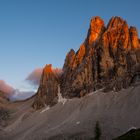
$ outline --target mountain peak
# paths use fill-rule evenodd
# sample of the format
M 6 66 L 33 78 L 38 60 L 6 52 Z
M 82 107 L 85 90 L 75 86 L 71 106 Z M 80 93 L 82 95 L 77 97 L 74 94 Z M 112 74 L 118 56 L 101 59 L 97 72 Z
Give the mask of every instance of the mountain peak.
M 111 28 L 121 25 L 122 25 L 127 22 L 122 18 L 117 16 L 114 17 L 114 15 L 110 20 L 107 26 L 108 29 Z
M 88 32 L 87 41 L 88 44 L 91 45 L 98 39 L 104 30 L 105 28 L 104 22 L 100 17 L 96 16 L 92 18 L 90 22 L 90 27 Z
M 52 68 L 52 64 L 46 64 L 46 65 L 43 70 L 44 70 L 45 73 L 52 73 L 53 72 Z
M 61 70 L 57 69 L 52 69 L 52 65 L 50 64 L 46 64 L 46 66 L 44 67 L 40 82 L 40 85 L 38 89 L 37 93 L 35 97 L 35 101 L 32 106 L 34 107 L 32 108 L 39 109 L 43 107 L 48 105 L 51 106 L 57 103 L 57 99 L 58 87 L 58 81 L 59 83 L 58 77 L 60 76 L 58 76 L 60 72 L 59 71 Z

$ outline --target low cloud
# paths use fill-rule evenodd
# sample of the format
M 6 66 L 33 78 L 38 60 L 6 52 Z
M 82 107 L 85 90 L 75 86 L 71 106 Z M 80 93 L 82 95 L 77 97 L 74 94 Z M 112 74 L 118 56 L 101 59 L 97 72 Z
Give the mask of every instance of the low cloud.
M 0 80 L 0 90 L 8 94 L 12 93 L 14 90 L 14 88 L 6 83 L 4 80 Z
M 26 91 L 21 91 L 20 89 L 16 89 L 11 86 L 4 81 L 5 80 L 0 80 L 0 90 L 6 93 L 9 99 L 13 101 L 18 100 L 23 100 L 28 98 L 34 95 L 35 93 L 35 91 L 30 91 L 32 90 Z M 33 71 L 31 73 L 26 79 L 26 81 L 28 81 L 32 86 L 37 87 L 39 85 L 42 72 L 42 68 L 38 68 Z
M 43 69 L 42 68 L 38 68 L 34 70 L 28 75 L 27 79 L 26 77 L 26 81 L 27 81 L 31 84 L 36 87 L 39 85 L 41 76 Z
M 38 87 L 40 83 L 41 76 L 43 71 L 43 68 L 38 68 L 34 70 L 26 77 L 28 78 L 24 79 L 27 81 L 32 85 L 36 87 Z M 53 69 L 54 74 L 59 75 L 63 74 L 62 73 L 62 69 L 58 68 L 54 68 L 56 69 Z
M 6 93 L 7 93 L 7 94 L 12 101 L 19 100 L 23 100 L 28 98 L 34 95 L 35 93 L 35 91 L 22 91 L 18 89 L 16 89 L 9 85 L 3 80 L 0 80 L 0 90 Z M 33 87 L 37 89 L 38 85 L 39 86 L 42 73 L 43 69 L 44 68 L 38 68 L 34 70 L 27 76 L 28 77 L 24 80 L 27 81 L 28 81 L 29 84 Z M 58 77 L 59 74 L 59 77 L 62 73 L 62 69 L 56 68 L 57 69 L 53 69 L 54 75 L 55 73 Z
M 2 92 L 6 93 L 6 95 L 9 99 L 13 101 L 18 100 L 23 100 L 28 98 L 34 95 L 36 93 L 33 91 L 21 91 L 17 89 L 15 89 L 4 81 L 5 80 L 0 80 L 0 91 L 4 91 Z
M 35 94 L 35 92 L 33 91 L 21 91 L 17 89 L 15 91 L 14 89 L 12 96 L 10 98 L 11 101 L 22 100 L 29 98 Z

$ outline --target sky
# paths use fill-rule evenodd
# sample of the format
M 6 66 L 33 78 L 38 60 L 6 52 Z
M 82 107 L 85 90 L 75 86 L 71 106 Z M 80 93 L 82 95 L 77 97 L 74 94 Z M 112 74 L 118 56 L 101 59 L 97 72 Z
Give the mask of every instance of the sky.
M 55 67 L 61 68 L 63 65 L 65 57 L 68 52 L 71 48 L 77 50 L 86 37 L 89 26 L 90 20 L 93 16 L 99 16 L 105 21 L 106 25 L 112 16 L 119 16 L 125 19 L 129 24 L 137 27 L 138 31 L 140 31 L 140 0 L 0 0 L 0 80 L 4 81 L 7 84 L 15 89 L 26 91 L 35 89 L 27 80 L 31 73 L 39 69 L 50 63 Z

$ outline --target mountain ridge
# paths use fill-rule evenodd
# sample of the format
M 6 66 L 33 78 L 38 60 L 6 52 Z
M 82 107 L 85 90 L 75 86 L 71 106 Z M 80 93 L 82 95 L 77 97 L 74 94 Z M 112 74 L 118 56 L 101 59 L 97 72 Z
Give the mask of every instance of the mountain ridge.
M 76 53 L 72 48 L 67 55 L 62 70 L 62 74 L 60 75 L 55 74 L 55 79 L 53 72 L 49 74 L 51 72 L 46 72 L 46 76 L 49 75 L 51 76 L 46 79 L 47 83 L 42 86 L 42 80 L 40 84 L 38 91 L 36 95 L 36 100 L 34 103 L 35 107 L 34 108 L 38 109 L 46 105 L 51 105 L 57 103 L 58 97 L 57 93 L 58 85 L 60 85 L 60 89 L 62 96 L 66 98 L 81 97 L 85 96 L 85 95 L 98 89 L 104 88 L 104 91 L 112 90 L 117 91 L 121 90 L 122 88 L 126 88 L 130 86 L 132 79 L 137 71 L 140 71 L 140 41 L 138 37 L 138 32 L 136 28 L 131 26 L 129 27 L 126 21 L 119 17 L 112 17 L 109 22 L 107 26 L 105 26 L 104 21 L 99 17 L 97 16 L 92 18 L 90 22 L 90 26 L 85 40 L 82 44 Z M 49 100 L 51 98 L 51 102 L 46 104 L 45 100 Z M 47 91 L 51 90 L 50 92 L 42 91 L 45 87 Z M 48 82 L 50 86 L 46 86 Z M 51 65 L 47 65 L 48 68 Z M 42 73 L 42 79 L 44 79 Z M 41 102 L 41 106 L 36 104 L 40 104 Z M 45 66 L 44 70 L 47 68 Z M 41 95 L 39 93 L 40 91 Z

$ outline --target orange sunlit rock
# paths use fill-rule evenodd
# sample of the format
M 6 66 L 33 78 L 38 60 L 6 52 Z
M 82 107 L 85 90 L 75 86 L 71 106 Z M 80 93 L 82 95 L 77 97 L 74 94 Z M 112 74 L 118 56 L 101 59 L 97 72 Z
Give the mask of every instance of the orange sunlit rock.
M 114 48 L 113 50 L 114 54 L 116 52 L 118 47 L 123 47 L 121 48 L 127 49 L 128 45 L 129 37 L 129 29 L 128 25 L 126 21 L 119 17 L 112 17 L 107 26 L 107 30 L 106 31 L 108 35 L 109 43 L 112 48 Z
M 80 62 L 82 60 L 85 54 L 85 51 L 86 49 L 84 44 L 82 44 L 79 49 L 77 56 L 77 58 Z
M 52 68 L 52 64 L 49 64 L 45 66 L 43 70 L 45 73 L 52 73 L 53 72 Z
M 70 54 L 68 60 L 72 60 L 74 55 L 74 60 L 72 62 L 70 67 L 66 67 L 67 62 L 66 60 L 64 65 L 66 70 L 62 75 L 61 90 L 63 95 L 71 97 L 76 96 L 80 97 L 96 89 L 97 85 L 103 86 L 105 82 L 106 83 L 115 84 L 111 87 L 111 90 L 114 85 L 114 90 L 118 90 L 129 85 L 131 77 L 125 75 L 130 72 L 134 73 L 134 69 L 140 62 L 140 56 L 139 51 L 135 51 L 133 46 L 136 46 L 136 41 L 137 35 L 135 31 L 132 31 L 132 36 L 130 33 L 129 27 L 126 21 L 119 17 L 112 17 L 106 28 L 102 19 L 98 17 L 93 17 L 91 21 L 90 26 L 86 40 L 76 53 L 71 57 Z M 122 79 L 118 82 L 116 81 Z
M 134 49 L 138 48 L 139 42 L 138 37 L 138 33 L 136 27 L 132 27 L 131 25 L 130 30 L 130 36 L 131 44 Z
M 96 41 L 99 37 L 100 36 L 102 31 L 104 30 L 105 26 L 104 27 L 104 22 L 100 17 L 96 16 L 97 17 L 94 17 L 91 19 L 89 32 L 88 33 L 88 44 L 91 45 L 95 42 L 93 41 Z
M 75 58 L 75 54 L 76 55 L 74 50 L 72 48 L 68 53 L 66 57 L 65 62 L 63 67 L 63 71 L 67 71 L 67 69 L 71 69 Z
M 86 50 L 85 45 L 83 43 L 80 47 L 78 52 L 75 58 L 75 60 L 73 64 L 73 68 L 75 68 L 80 62 L 81 64 L 82 59 L 83 60 Z

